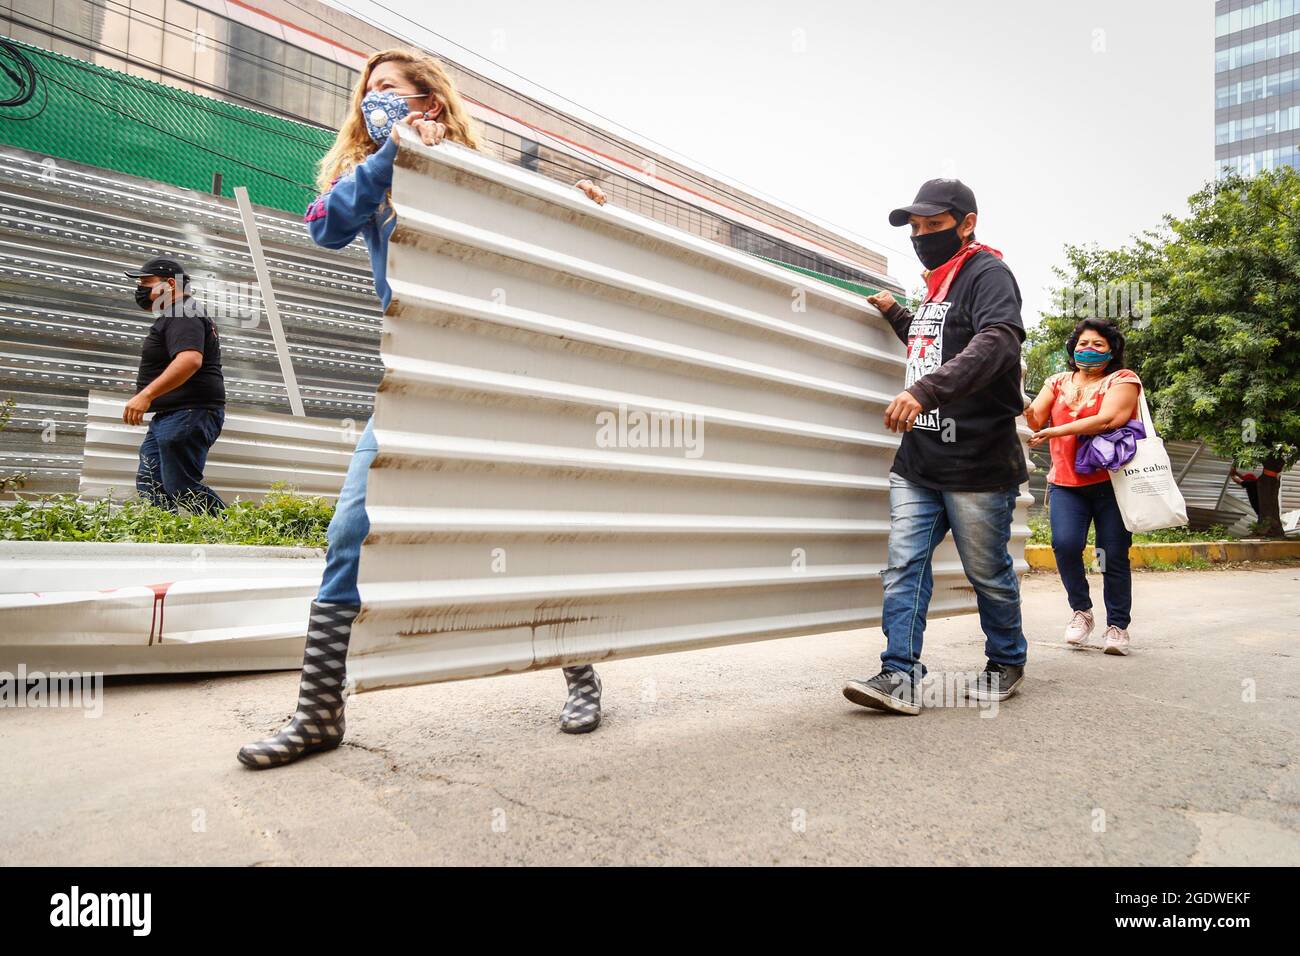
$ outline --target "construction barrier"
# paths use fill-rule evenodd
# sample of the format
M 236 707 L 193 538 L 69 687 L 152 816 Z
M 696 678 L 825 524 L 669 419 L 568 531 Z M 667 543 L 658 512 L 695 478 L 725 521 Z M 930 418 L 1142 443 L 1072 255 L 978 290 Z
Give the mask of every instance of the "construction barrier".
M 361 559 L 362 611 L 354 627 L 348 668 L 356 690 L 478 676 L 581 662 L 863 627 L 879 623 L 889 521 L 888 473 L 899 439 L 882 428 L 882 410 L 904 385 L 904 350 L 885 321 L 861 298 L 615 207 L 598 207 L 576 191 L 447 143 L 433 148 L 402 142 L 392 192 L 397 218 L 387 268 L 394 296 L 383 326 L 384 377 L 376 401 L 377 458 L 369 475 L 368 510 L 371 526 Z M 974 597 L 950 541 L 935 555 L 932 617 L 974 611 Z M 1019 569 L 1026 536 L 1024 493 L 1012 540 Z
M 333 498 L 339 494 L 360 429 L 366 421 L 304 418 L 243 408 L 227 407 L 222 434 L 210 449 L 204 481 L 228 502 L 237 497 L 246 500 L 259 500 L 274 486 L 290 486 L 304 494 Z M 110 494 L 119 499 L 134 495 L 139 448 L 147 427 L 126 425 L 121 419 L 128 395 L 91 391 L 88 397 L 86 417 L 87 425 L 79 492 L 82 497 L 99 497 Z

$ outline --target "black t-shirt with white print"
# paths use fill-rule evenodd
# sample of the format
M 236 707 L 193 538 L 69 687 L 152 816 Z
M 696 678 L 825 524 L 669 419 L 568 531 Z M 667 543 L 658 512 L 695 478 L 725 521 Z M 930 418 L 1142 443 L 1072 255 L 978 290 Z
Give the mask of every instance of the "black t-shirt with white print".
M 913 483 L 936 490 L 957 491 L 988 491 L 1009 489 L 1028 480 L 1025 454 L 1017 435 L 1016 421 L 1024 408 L 1018 347 L 1014 353 L 989 357 L 988 362 L 997 362 L 997 373 L 986 383 L 921 413 L 910 432 L 905 432 L 891 470 Z M 1009 325 L 1023 342 L 1022 297 L 1010 269 L 996 256 L 982 250 L 967 260 L 952 281 L 944 301 L 925 303 L 913 316 L 898 308 L 888 316 L 908 349 L 906 388 L 960 354 L 979 332 L 997 325 Z

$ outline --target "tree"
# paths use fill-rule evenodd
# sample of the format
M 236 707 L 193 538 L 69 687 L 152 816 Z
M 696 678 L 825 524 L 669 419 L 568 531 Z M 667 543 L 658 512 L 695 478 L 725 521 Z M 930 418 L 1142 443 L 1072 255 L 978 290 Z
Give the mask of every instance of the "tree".
M 1151 321 L 1135 329 L 1131 341 L 1135 369 L 1151 384 L 1160 412 L 1157 421 L 1175 438 L 1204 441 L 1220 455 L 1238 462 L 1261 462 L 1267 473 L 1259 480 L 1260 533 L 1281 536 L 1277 475 L 1300 457 L 1300 173 L 1285 167 L 1250 178 L 1232 176 L 1212 183 L 1190 198 L 1189 214 L 1183 219 L 1167 218 L 1168 238 L 1152 261 L 1153 313 Z
M 1162 226 L 1113 251 L 1091 246 L 1066 246 L 1066 266 L 1055 271 L 1062 283 L 1054 310 L 1029 336 L 1028 382 L 1040 388 L 1078 319 L 1093 316 L 1111 318 L 1127 332 L 1127 363 L 1141 374 L 1160 433 L 1164 438 L 1203 441 L 1220 456 L 1244 463 L 1259 463 L 1275 475 L 1300 460 L 1300 174 L 1288 167 L 1249 178 L 1231 176 L 1211 183 L 1190 198 L 1186 217 L 1165 216 Z M 1262 535 L 1281 535 L 1277 477 L 1264 476 L 1259 483 Z
M 1126 331 L 1143 324 L 1149 303 L 1143 294 L 1142 278 L 1149 270 L 1157 253 L 1159 236 L 1152 233 L 1114 251 L 1103 249 L 1094 244 L 1065 246 L 1066 266 L 1052 269 L 1060 283 L 1052 292 L 1053 312 L 1040 313 L 1040 322 L 1027 335 L 1026 366 L 1026 389 L 1031 396 L 1036 395 L 1046 378 L 1066 368 L 1064 347 L 1075 325 L 1084 318 L 1108 317 Z

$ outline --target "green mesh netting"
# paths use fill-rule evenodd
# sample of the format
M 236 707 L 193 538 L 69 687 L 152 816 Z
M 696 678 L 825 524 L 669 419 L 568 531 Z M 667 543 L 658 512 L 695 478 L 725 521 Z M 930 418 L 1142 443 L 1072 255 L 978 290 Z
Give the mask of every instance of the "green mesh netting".
M 143 79 L 15 40 L 8 40 L 28 58 L 39 75 L 33 97 L 22 105 L 0 108 L 0 142 L 30 151 L 204 192 L 212 191 L 215 173 L 221 173 L 220 194 L 232 198 L 234 186 L 245 185 L 254 204 L 300 213 L 314 196 L 315 165 L 334 140 L 333 132 Z M 864 296 L 879 290 L 776 260 L 766 260 Z M 18 91 L 16 63 L 0 49 L 0 100 Z
M 768 257 L 758 256 L 764 260 L 806 276 L 818 279 L 836 286 L 842 289 L 864 296 L 868 296 L 876 294 L 883 290 L 852 281 L 835 277 Z M 893 293 L 896 300 L 905 306 L 911 307 L 915 304 L 913 300 L 898 293 Z
M 333 132 L 160 84 L 10 39 L 30 61 L 39 75 L 33 97 L 21 105 L 0 108 L 0 140 L 6 145 L 203 192 L 212 191 L 215 172 L 221 174 L 221 195 L 231 197 L 235 186 L 247 186 L 252 203 L 301 213 L 314 195 L 315 165 L 334 139 Z M 21 74 L 9 53 L 0 50 L 0 99 L 10 98 L 20 87 L 15 78 Z

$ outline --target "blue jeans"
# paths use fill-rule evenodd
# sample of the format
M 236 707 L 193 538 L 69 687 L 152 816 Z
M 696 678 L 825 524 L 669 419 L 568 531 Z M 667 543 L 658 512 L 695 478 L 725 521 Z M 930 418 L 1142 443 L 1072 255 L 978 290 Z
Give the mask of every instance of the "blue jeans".
M 327 532 L 328 547 L 326 565 L 316 600 L 325 603 L 359 606 L 361 602 L 358 586 L 358 573 L 361 548 L 370 528 L 365 503 L 369 468 L 379 449 L 373 434 L 373 418 L 367 424 L 357 444 Z
M 1096 525 L 1095 540 L 1103 575 L 1103 592 L 1108 624 L 1127 630 L 1131 619 L 1132 583 L 1129 557 L 1132 535 L 1126 528 L 1110 480 L 1091 485 L 1072 487 L 1050 484 L 1049 514 L 1056 564 L 1072 610 L 1089 610 L 1093 607 L 1082 557 L 1090 524 Z
M 159 507 L 175 511 L 180 504 L 202 512 L 216 512 L 224 509 L 224 502 L 214 491 L 203 483 L 203 474 L 209 450 L 220 434 L 224 423 L 224 409 L 190 408 L 154 414 L 139 450 L 139 462 L 136 479 L 136 488 L 140 496 Z
M 891 524 L 888 545 L 888 566 L 882 574 L 884 589 L 882 625 L 888 643 L 882 657 L 883 668 L 900 671 L 918 679 L 927 672 L 920 662 L 928 605 L 933 592 L 932 555 L 951 529 L 966 576 L 975 589 L 981 625 L 986 637 L 985 656 L 995 663 L 1022 665 L 1026 662 L 1027 643 L 1022 628 L 1018 577 L 1008 547 L 1018 488 L 992 492 L 947 492 L 921 487 L 891 472 L 890 477 Z

